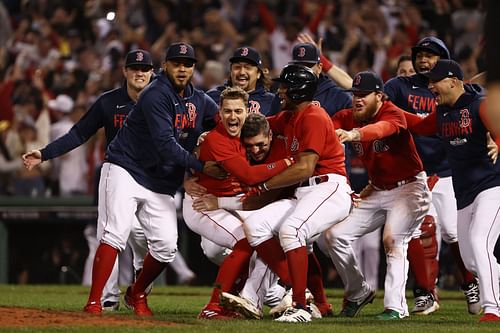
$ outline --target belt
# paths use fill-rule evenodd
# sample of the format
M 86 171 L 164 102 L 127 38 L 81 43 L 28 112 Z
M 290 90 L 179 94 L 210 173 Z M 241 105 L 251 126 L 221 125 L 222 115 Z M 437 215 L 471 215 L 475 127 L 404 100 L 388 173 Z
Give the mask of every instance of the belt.
M 299 184 L 299 187 L 313 186 L 321 183 L 328 182 L 330 178 L 329 175 L 325 174 L 327 175 L 322 175 L 311 177 L 305 180 Z
M 413 176 L 403 180 L 399 181 L 395 183 L 389 184 L 379 185 L 371 183 L 372 187 L 373 185 L 375 189 L 382 190 L 391 190 L 395 188 L 400 187 L 409 183 L 413 182 L 417 180 L 417 177 Z

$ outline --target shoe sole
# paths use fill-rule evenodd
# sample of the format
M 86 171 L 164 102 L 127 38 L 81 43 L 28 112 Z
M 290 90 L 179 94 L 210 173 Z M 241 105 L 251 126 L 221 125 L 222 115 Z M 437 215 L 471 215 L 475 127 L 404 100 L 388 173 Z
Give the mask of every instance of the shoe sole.
M 240 302 L 237 297 L 229 293 L 222 292 L 220 298 L 221 305 L 222 305 L 228 309 L 239 313 L 248 319 L 257 319 L 259 320 L 263 318 L 263 315 L 255 311 L 258 309 L 253 310 L 249 309 Z
M 345 317 L 352 317 L 350 318 L 356 317 L 367 304 L 372 304 L 374 300 L 376 295 L 376 291 L 372 290 L 371 292 L 365 300 L 361 303 L 356 311 L 353 315 L 343 315 L 341 311 L 341 313 L 340 316 Z
M 424 315 L 428 315 L 436 311 L 440 308 L 439 304 L 436 302 L 434 302 L 433 306 L 429 307 L 430 308 L 423 310 L 425 311 L 412 311 L 411 314 L 423 316 Z

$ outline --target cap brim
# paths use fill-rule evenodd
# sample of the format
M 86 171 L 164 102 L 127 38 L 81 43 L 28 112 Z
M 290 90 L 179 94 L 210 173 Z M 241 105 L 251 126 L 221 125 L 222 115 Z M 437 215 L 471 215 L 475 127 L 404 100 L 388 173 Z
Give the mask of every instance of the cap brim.
M 427 72 L 419 73 L 421 74 L 430 80 L 435 82 L 440 81 L 449 76 L 445 76 L 435 73 L 431 72 L 433 71 L 429 71 Z
M 197 62 L 197 59 L 192 57 L 178 56 L 174 56 L 176 57 L 172 57 L 166 58 L 167 62 L 169 60 L 182 59 L 189 60 L 195 63 Z
M 139 62 L 135 62 L 127 64 L 126 63 L 125 67 L 136 66 L 136 65 L 140 66 L 144 66 L 153 68 L 153 65 L 151 64 L 147 64 Z
M 317 64 L 321 61 L 307 60 L 293 60 L 289 62 L 292 64 L 300 64 L 304 63 L 309 64 Z
M 440 52 L 434 48 L 432 47 L 431 47 L 416 46 L 412 47 L 413 54 L 414 52 L 415 54 L 421 51 L 424 51 L 433 53 L 435 55 L 440 56 Z

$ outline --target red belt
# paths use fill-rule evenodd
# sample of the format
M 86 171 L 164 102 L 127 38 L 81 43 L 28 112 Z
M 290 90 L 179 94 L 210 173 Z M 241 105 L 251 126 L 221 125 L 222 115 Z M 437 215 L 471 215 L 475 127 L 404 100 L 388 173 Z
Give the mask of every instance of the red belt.
M 383 190 L 391 190 L 398 187 L 402 186 L 415 181 L 417 180 L 417 177 L 413 176 L 403 180 L 399 181 L 395 183 L 389 184 L 379 185 L 372 183 L 372 184 L 376 189 Z

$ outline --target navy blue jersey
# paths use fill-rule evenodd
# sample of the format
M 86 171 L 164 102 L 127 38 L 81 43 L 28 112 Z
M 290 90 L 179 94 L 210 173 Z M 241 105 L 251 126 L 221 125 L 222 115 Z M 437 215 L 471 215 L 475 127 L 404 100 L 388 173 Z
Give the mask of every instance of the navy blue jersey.
M 278 96 L 266 90 L 263 85 L 258 83 L 255 90 L 249 93 L 249 98 L 248 109 L 249 113 L 260 113 L 264 115 L 271 115 L 276 113 L 280 111 L 280 100 Z M 220 102 L 220 95 L 224 89 L 228 87 L 227 83 L 225 85 L 221 85 L 206 92 L 214 101 L 218 106 Z
M 436 110 L 436 103 L 434 95 L 428 88 L 428 81 L 422 74 L 416 74 L 410 77 L 405 77 L 399 76 L 391 79 L 385 84 L 384 89 L 390 100 L 396 105 L 405 111 L 425 117 Z M 446 157 L 446 150 L 438 136 L 425 136 L 413 135 L 419 155 L 423 162 L 425 171 L 430 175 L 436 174 L 442 177 L 451 176 L 451 171 L 450 166 Z
M 337 112 L 344 109 L 352 108 L 352 94 L 337 86 L 334 81 L 324 74 L 320 74 L 318 82 L 318 87 L 316 92 L 313 98 L 313 101 L 318 103 L 322 108 L 326 110 L 329 115 L 332 116 Z
M 437 128 L 447 151 L 453 175 L 453 185 L 458 209 L 462 209 L 471 204 L 479 193 L 487 189 L 500 185 L 500 163 L 493 164 L 488 154 L 486 135 L 487 131 L 480 117 L 479 110 L 483 98 L 481 94 L 471 89 L 467 89 L 465 93 L 459 98 L 453 107 L 443 106 L 438 106 L 437 119 Z
M 97 132 L 100 128 L 104 127 L 105 131 L 107 145 L 109 144 L 123 124 L 125 119 L 135 103 L 129 96 L 126 89 L 125 83 L 122 87 L 106 92 L 100 96 L 80 120 L 71 128 L 69 132 L 47 145 L 45 148 L 41 149 L 42 161 L 49 160 L 60 156 L 76 148 L 84 143 Z
M 122 128 L 108 147 L 105 159 L 126 169 L 137 182 L 146 188 L 158 193 L 174 195 L 183 180 L 185 169 L 190 168 L 202 172 L 203 164 L 191 152 L 196 145 L 197 137 L 205 130 L 204 126 L 213 125 L 213 119 L 218 109 L 216 104 L 203 92 L 194 88 L 190 83 L 184 92 L 186 97 L 181 97 L 175 90 L 167 76 L 162 73 L 155 78 L 151 84 L 142 91 L 136 104 L 128 116 Z

